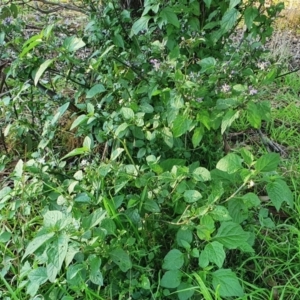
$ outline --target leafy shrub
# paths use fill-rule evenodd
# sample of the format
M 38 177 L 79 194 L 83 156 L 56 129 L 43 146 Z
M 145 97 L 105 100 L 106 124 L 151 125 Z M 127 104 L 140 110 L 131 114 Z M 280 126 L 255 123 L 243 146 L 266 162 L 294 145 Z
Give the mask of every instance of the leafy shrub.
M 144 1 L 143 10 L 135 9 L 132 20 L 129 10 L 123 9 L 112 1 L 104 1 L 98 9 L 90 2 L 86 4 L 89 21 L 84 30 L 76 36 L 66 36 L 51 24 L 22 44 L 12 36 L 17 33 L 3 23 L 1 48 L 17 55 L 6 70 L 8 84 L 14 87 L 2 102 L 2 111 L 6 114 L 7 130 L 18 127 L 20 120 L 24 120 L 25 130 L 39 138 L 30 150 L 31 158 L 25 163 L 20 159 L 11 176 L 13 187 L 6 186 L 0 191 L 2 221 L 12 223 L 17 216 L 24 215 L 29 222 L 19 219 L 14 234 L 8 226 L 1 234 L 3 243 L 11 243 L 12 255 L 20 267 L 17 291 L 26 286 L 26 293 L 33 298 L 39 293 L 48 299 L 113 299 L 125 297 L 136 299 L 196 299 L 201 294 L 205 299 L 239 297 L 245 295 L 241 279 L 235 272 L 238 262 L 232 262 L 235 255 L 251 256 L 255 251 L 256 226 L 271 227 L 272 223 L 258 196 L 265 190 L 277 211 L 285 201 L 290 207 L 294 204 L 292 194 L 285 182 L 276 172 L 280 159 L 278 154 L 269 153 L 257 158 L 246 148 L 223 156 L 223 139 L 231 126 L 240 116 L 245 116 L 250 126 L 259 129 L 263 120 L 270 121 L 270 103 L 259 98 L 260 87 L 273 81 L 279 71 L 264 60 L 264 42 L 272 33 L 272 22 L 282 8 L 281 4 L 264 9 L 263 1 L 166 1 Z M 84 140 L 83 145 L 67 153 L 55 150 L 59 145 L 59 123 L 68 108 L 76 117 L 71 127 Z M 239 43 L 234 43 L 233 35 L 240 22 L 245 22 L 246 29 Z M 9 280 L 14 268 L 12 264 L 1 273 Z M 27 112 L 34 117 L 30 123 Z M 33 234 L 23 236 L 24 230 Z M 16 111 L 16 120 L 11 119 Z

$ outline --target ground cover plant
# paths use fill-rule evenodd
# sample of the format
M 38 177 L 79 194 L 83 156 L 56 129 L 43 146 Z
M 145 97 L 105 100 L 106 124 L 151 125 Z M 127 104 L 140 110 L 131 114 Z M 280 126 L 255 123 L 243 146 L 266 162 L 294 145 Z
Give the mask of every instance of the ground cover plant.
M 266 7 L 263 1 L 216 0 L 196 1 L 164 1 L 148 0 L 143 2 L 85 1 L 54 3 L 39 2 L 9 3 L 1 7 L 0 43 L 1 151 L 1 180 L 0 201 L 1 218 L 0 251 L 1 255 L 0 290 L 1 299 L 296 299 L 299 289 L 299 234 L 298 155 L 297 85 L 298 75 L 285 68 L 284 63 L 271 58 L 264 45 L 273 32 L 272 26 L 283 7 L 282 3 Z M 63 19 L 54 14 L 60 8 L 65 8 Z M 236 41 L 236 30 L 244 27 L 240 38 Z

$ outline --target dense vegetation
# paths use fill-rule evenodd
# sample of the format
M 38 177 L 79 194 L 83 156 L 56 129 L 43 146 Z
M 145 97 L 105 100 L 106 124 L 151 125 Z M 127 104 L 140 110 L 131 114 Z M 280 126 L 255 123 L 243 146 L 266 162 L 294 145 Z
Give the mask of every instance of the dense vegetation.
M 191 0 L 139 1 L 83 1 L 49 3 L 45 2 L 7 3 L 0 8 L 0 95 L 1 121 L 0 258 L 0 299 L 181 299 L 297 299 L 299 288 L 299 221 L 297 149 L 290 150 L 268 138 L 269 134 L 292 147 L 300 140 L 292 127 L 299 125 L 297 104 L 280 109 L 273 94 L 281 95 L 278 86 L 289 87 L 283 94 L 295 96 L 298 92 L 293 82 L 299 78 L 293 73 L 286 77 L 285 65 L 272 56 L 264 45 L 273 32 L 273 24 L 283 7 L 282 3 L 266 7 L 263 0 Z M 282 121 L 279 130 L 275 123 L 278 118 Z

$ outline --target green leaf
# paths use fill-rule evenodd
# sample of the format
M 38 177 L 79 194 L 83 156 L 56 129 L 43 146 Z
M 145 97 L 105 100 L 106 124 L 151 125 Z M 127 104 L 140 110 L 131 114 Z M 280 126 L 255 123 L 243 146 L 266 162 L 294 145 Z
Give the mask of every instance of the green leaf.
M 167 288 L 176 288 L 180 285 L 181 281 L 182 274 L 180 270 L 170 270 L 172 271 L 167 271 L 163 276 L 161 280 L 161 286 Z
M 255 170 L 259 172 L 271 172 L 276 170 L 280 161 L 280 155 L 276 153 L 268 153 L 259 158 L 255 164 Z
M 164 262 L 163 263 L 162 268 L 168 270 L 177 270 L 181 268 L 183 266 L 184 262 L 184 255 L 180 250 L 176 249 L 171 249 L 164 258 Z
M 42 235 L 39 236 L 35 238 L 30 242 L 26 248 L 26 250 L 22 258 L 22 260 L 29 255 L 32 254 L 40 247 L 45 243 L 50 240 L 51 240 L 54 235 L 54 232 L 52 232 Z
M 239 111 L 229 110 L 228 110 L 222 120 L 221 127 L 221 132 L 222 136 L 223 134 L 231 125 L 237 118 L 238 120 L 239 115 Z
M 124 47 L 124 41 L 121 35 L 119 34 L 115 34 L 112 39 L 115 45 L 119 47 L 124 49 L 125 45 Z
M 23 169 L 24 163 L 22 159 L 20 159 L 15 166 L 14 170 L 14 174 L 17 178 L 21 178 L 23 173 Z
M 173 136 L 171 131 L 168 127 L 164 127 L 161 132 L 162 134 L 163 139 L 167 146 L 171 148 L 173 147 L 174 139 L 173 141 Z
M 60 159 L 62 160 L 66 159 L 66 158 L 75 156 L 79 155 L 83 155 L 89 153 L 89 149 L 88 149 L 85 147 L 80 147 L 82 148 L 77 148 L 73 150 L 66 155 L 62 158 Z
M 241 151 L 240 150 L 242 156 L 244 160 L 247 165 L 252 165 L 253 161 L 254 161 L 254 157 L 252 153 L 248 150 L 246 148 L 242 148 Z
M 100 83 L 95 85 L 87 92 L 86 97 L 87 99 L 95 97 L 96 95 L 102 93 L 106 91 L 105 87 L 101 84 Z
M 122 272 L 126 272 L 133 267 L 129 256 L 123 249 L 119 248 L 118 248 L 111 251 L 110 256 L 113 262 L 118 265 Z
M 0 243 L 5 243 L 9 241 L 12 235 L 10 232 L 6 231 L 5 231 L 1 233 L 0 236 Z
M 68 108 L 70 103 L 71 102 L 68 102 L 58 108 L 58 111 L 52 119 L 51 121 L 51 125 L 54 126 L 62 115 L 63 115 Z
M 122 148 L 118 148 L 114 150 L 111 154 L 111 160 L 116 160 L 116 158 L 125 150 Z
M 211 57 L 209 57 L 202 59 L 199 63 L 199 64 L 201 67 L 201 72 L 199 73 L 203 73 L 209 71 L 213 71 L 216 65 L 216 61 L 215 58 Z
M 251 125 L 252 126 L 257 129 L 261 127 L 261 119 L 262 121 L 261 115 L 258 108 L 256 104 L 252 102 L 249 102 L 247 106 L 247 118 L 249 122 Z
M 0 190 L 0 200 L 4 199 L 4 197 L 8 196 L 11 192 L 12 191 L 11 187 L 7 186 L 6 186 Z
M 203 251 L 207 253 L 206 254 L 210 262 L 214 263 L 220 268 L 221 268 L 224 262 L 226 255 L 222 244 L 216 241 L 215 241 L 206 245 Z
M 121 113 L 125 119 L 129 119 L 129 120 L 134 118 L 134 113 L 132 109 L 131 108 L 123 107 L 121 109 Z
M 184 247 L 183 242 L 184 241 L 186 243 L 191 244 L 193 239 L 193 235 L 192 231 L 188 229 L 184 230 L 185 229 L 180 229 L 177 231 L 176 238 L 176 239 L 178 246 L 183 247 Z
M 248 30 L 251 30 L 253 23 L 253 22 L 255 19 L 259 14 L 259 12 L 257 8 L 253 6 L 252 6 L 245 8 L 244 15 L 245 23 L 247 27 Z
M 241 1 L 242 0 L 230 0 L 229 9 L 236 7 Z
M 103 276 L 101 272 L 100 271 L 101 262 L 101 258 L 94 254 L 92 255 L 90 255 L 88 259 L 90 267 L 90 273 L 89 278 L 91 281 L 93 283 L 97 285 L 102 286 L 103 284 Z
M 217 163 L 216 168 L 229 174 L 235 173 L 237 171 L 242 168 L 242 159 L 237 155 L 233 153 L 230 153 L 224 157 Z
M 149 29 L 148 28 L 148 23 L 151 18 L 150 16 L 143 16 L 135 22 L 132 27 L 131 34 L 130 34 L 131 36 L 136 35 L 141 31 Z
M 201 193 L 196 190 L 186 190 L 184 193 L 184 200 L 188 203 L 192 203 L 197 201 L 202 198 L 202 197 Z
M 68 250 L 68 245 L 69 239 L 66 233 L 60 233 L 60 235 L 54 239 L 51 246 L 47 251 L 48 260 L 47 267 L 47 272 L 48 278 L 50 282 L 54 282 L 57 276 L 57 275 L 60 271 Z
M 218 230 L 217 234 L 213 237 L 213 239 L 219 242 L 229 249 L 235 249 L 239 247 L 244 245 L 247 241 L 249 237 L 249 233 L 244 231 L 240 225 L 236 223 L 232 222 L 228 221 L 230 222 L 223 222 Z
M 72 124 L 70 128 L 70 130 L 72 130 L 78 126 L 82 123 L 86 121 L 86 119 L 87 121 L 89 117 L 86 115 L 81 115 L 77 117 Z
M 213 0 L 204 0 L 204 2 L 207 8 L 209 9 L 211 5 L 212 1 Z
M 124 123 L 120 124 L 117 128 L 115 132 L 115 135 L 120 138 L 122 138 L 126 133 L 128 129 L 127 129 L 129 125 L 127 123 Z
M 228 204 L 228 209 L 231 217 L 234 222 L 240 224 L 244 221 L 248 219 L 249 215 L 248 214 L 248 208 L 245 204 L 242 199 L 237 198 L 233 198 L 232 200 L 231 198 Z
M 293 195 L 290 189 L 287 184 L 283 180 L 279 179 L 275 179 L 277 180 L 266 185 L 266 187 L 267 193 L 271 200 L 277 211 L 279 211 L 280 208 L 283 202 L 287 202 L 290 206 L 291 207 L 293 207 Z
M 193 147 L 195 148 L 198 147 L 204 135 L 205 131 L 203 126 L 199 126 L 201 127 L 197 127 L 194 131 L 192 138 Z
M 34 85 L 36 86 L 40 78 L 48 67 L 50 66 L 55 59 L 48 59 L 42 63 L 39 68 L 35 75 L 34 80 Z
M 209 181 L 211 180 L 211 176 L 209 171 L 205 168 L 201 167 L 197 167 L 192 173 L 192 177 L 197 181 L 204 182 Z
M 70 37 L 68 37 L 64 40 L 63 44 L 63 48 L 70 52 L 74 52 L 85 46 L 85 44 L 81 38 L 78 38 L 74 36 Z
M 163 20 L 165 24 L 171 24 L 178 28 L 180 27 L 180 24 L 176 14 L 175 14 L 173 9 L 170 7 L 166 7 L 160 12 L 160 16 Z
M 86 216 L 88 217 L 83 217 L 82 220 L 82 226 L 85 231 L 89 230 L 89 229 L 93 228 L 102 222 L 106 215 L 106 211 L 101 208 L 94 210 L 90 215 Z
M 229 269 L 221 269 L 212 273 L 213 278 L 212 282 L 214 287 L 214 289 L 219 291 L 221 297 L 242 297 L 244 294 L 243 290 L 241 286 L 235 273 L 233 272 Z
M 154 200 L 148 199 L 147 199 L 144 204 L 144 208 L 147 212 L 148 211 L 155 213 L 159 213 L 160 212 L 160 208 L 158 204 Z
M 177 288 L 178 296 L 179 300 L 186 300 L 191 299 L 196 289 L 196 287 L 193 287 L 190 283 L 184 282 L 182 282 Z
M 191 129 L 192 121 L 193 120 L 188 119 L 186 116 L 182 115 L 178 115 L 174 121 L 173 126 L 173 133 L 174 137 L 179 137 L 184 134 Z
M 225 12 L 225 13 L 222 18 L 221 23 L 221 30 L 225 32 L 227 32 L 233 28 L 237 21 L 237 20 L 239 13 L 237 9 L 233 8 L 232 8 Z
M 47 281 L 48 280 L 48 276 L 45 267 L 39 267 L 37 268 L 32 270 L 28 275 L 28 279 L 33 282 L 39 285 L 41 285 Z

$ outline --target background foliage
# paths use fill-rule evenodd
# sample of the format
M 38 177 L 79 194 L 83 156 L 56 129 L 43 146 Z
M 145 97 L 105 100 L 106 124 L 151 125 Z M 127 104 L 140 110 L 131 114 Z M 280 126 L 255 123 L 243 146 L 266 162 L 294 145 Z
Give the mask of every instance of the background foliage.
M 32 3 L 17 4 L 9 3 L 1 9 L 0 45 L 1 61 L 1 114 L 3 151 L 1 167 L 5 175 L 0 193 L 1 225 L 0 243 L 2 259 L 1 274 L 3 299 L 200 299 L 247 299 L 271 299 L 276 291 L 267 284 L 268 270 L 260 270 L 260 254 L 272 250 L 262 244 L 276 225 L 270 215 L 270 206 L 275 212 L 294 209 L 294 195 L 279 170 L 280 154 L 272 152 L 260 152 L 248 146 L 229 150 L 227 138 L 231 128 L 239 124 L 260 132 L 264 124 L 271 121 L 271 101 L 260 96 L 264 86 L 272 84 L 280 74 L 282 66 L 270 60 L 264 44 L 273 32 L 272 25 L 284 5 L 264 6 L 264 1 L 217 0 L 193 1 L 163 1 L 147 0 L 143 2 L 88 1 L 57 5 L 77 15 L 79 22 L 69 24 L 52 14 L 57 8 L 42 1 L 35 8 L 35 12 L 48 12 L 45 16 L 32 12 Z M 242 34 L 236 43 L 234 35 L 242 27 Z M 8 164 L 13 157 L 19 157 L 13 166 Z M 28 21 L 33 19 L 35 25 L 28 28 Z M 262 139 L 262 145 L 275 145 Z

